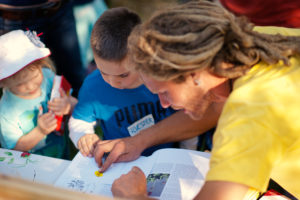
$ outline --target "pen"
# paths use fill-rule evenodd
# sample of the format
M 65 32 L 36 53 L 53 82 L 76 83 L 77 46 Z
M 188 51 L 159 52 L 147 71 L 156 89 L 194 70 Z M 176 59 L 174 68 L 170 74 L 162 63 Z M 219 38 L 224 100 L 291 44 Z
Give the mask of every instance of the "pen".
M 109 152 L 105 152 L 103 155 L 102 160 L 102 165 L 104 163 L 109 155 Z
M 104 163 L 109 154 L 108 151 L 106 154 L 106 151 L 103 155 L 102 160 L 102 165 Z M 99 170 L 95 172 L 95 174 L 98 178 L 99 177 L 103 176 L 103 173 L 100 172 L 100 168 Z

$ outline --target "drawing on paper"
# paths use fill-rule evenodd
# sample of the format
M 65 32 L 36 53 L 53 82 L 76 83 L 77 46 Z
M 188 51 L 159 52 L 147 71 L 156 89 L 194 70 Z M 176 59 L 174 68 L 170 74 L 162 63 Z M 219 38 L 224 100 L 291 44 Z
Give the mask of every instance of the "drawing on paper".
M 6 160 L 7 164 L 12 164 L 14 162 L 14 158 L 12 153 L 10 152 L 4 152 L 5 156 L 0 157 L 0 162 L 5 162 Z
M 13 167 L 24 167 L 29 163 L 34 163 L 38 161 L 34 160 L 31 160 L 30 155 L 31 157 L 31 154 L 27 152 L 23 152 L 20 157 L 21 158 L 16 158 L 14 154 L 12 152 L 6 151 L 8 152 L 4 152 L 5 156 L 1 156 L 0 158 L 0 162 L 4 162 L 5 164 L 5 162 L 9 165 L 13 165 Z M 24 162 L 22 164 L 20 163 L 15 163 L 16 160 L 19 160 L 17 161 L 23 160 L 24 158 Z
M 84 188 L 84 184 L 86 183 L 82 180 L 76 179 L 72 180 L 70 180 L 72 181 L 68 183 L 67 186 L 71 189 L 82 191 Z
M 147 191 L 149 196 L 160 196 L 165 186 L 170 175 L 171 174 L 163 173 L 155 173 L 153 174 L 149 174 L 147 178 Z
M 71 189 L 85 193 L 93 193 L 96 187 L 95 183 L 84 183 L 86 182 L 80 179 L 74 179 L 72 180 L 68 183 L 67 182 L 67 186 L 70 190 Z

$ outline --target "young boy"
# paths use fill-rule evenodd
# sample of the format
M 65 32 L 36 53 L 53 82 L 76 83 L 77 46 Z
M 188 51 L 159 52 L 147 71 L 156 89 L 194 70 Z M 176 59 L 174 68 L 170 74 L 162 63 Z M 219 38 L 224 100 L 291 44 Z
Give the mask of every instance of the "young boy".
M 127 39 L 132 29 L 141 22 L 140 18 L 134 13 L 125 8 L 114 8 L 105 12 L 97 21 L 94 26 L 91 37 L 91 44 L 93 51 L 95 60 L 98 70 L 95 71 L 86 78 L 80 90 L 79 97 L 79 101 L 74 110 L 71 118 L 69 122 L 70 138 L 83 155 L 88 156 L 93 156 L 94 147 L 99 138 L 94 132 L 94 126 L 98 120 L 103 131 L 103 140 L 109 140 L 133 136 L 142 130 L 146 129 L 176 112 L 171 109 L 163 109 L 160 104 L 158 96 L 151 93 L 142 83 L 137 73 L 130 72 L 125 66 L 131 62 L 127 59 Z M 168 143 L 147 149 L 143 153 L 143 155 L 148 155 L 158 148 L 172 147 L 172 144 Z M 174 127 L 179 126 L 185 126 L 182 124 L 174 125 Z

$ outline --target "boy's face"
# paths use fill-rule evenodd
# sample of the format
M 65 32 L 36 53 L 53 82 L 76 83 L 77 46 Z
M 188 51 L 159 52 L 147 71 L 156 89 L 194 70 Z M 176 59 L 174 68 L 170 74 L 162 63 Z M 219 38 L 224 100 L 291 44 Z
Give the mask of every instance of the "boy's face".
M 110 85 L 115 88 L 122 89 L 131 89 L 139 87 L 142 83 L 139 77 L 138 73 L 130 71 L 125 67 L 128 63 L 128 61 L 126 57 L 121 61 L 120 62 L 116 61 L 111 61 L 105 60 L 99 57 L 94 54 L 95 64 L 96 62 L 97 67 L 101 73 L 102 76 L 105 81 Z
M 41 69 L 39 68 L 37 68 L 32 71 L 28 72 L 27 71 L 26 77 L 23 77 L 25 78 L 16 82 L 16 83 L 9 87 L 9 90 L 14 94 L 22 98 L 29 99 L 35 98 L 41 95 L 41 89 L 40 87 L 42 83 L 43 79 L 43 75 Z

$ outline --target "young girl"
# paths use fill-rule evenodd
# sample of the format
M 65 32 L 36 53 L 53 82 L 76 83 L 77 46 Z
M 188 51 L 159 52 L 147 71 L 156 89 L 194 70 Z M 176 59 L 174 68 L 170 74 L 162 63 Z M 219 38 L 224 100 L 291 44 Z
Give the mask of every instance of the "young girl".
M 48 56 L 51 54 L 49 49 L 44 47 L 44 45 L 39 39 L 34 32 L 18 30 L 0 36 L 0 87 L 3 88 L 3 94 L 0 100 L 0 141 L 3 148 L 19 150 L 20 151 L 28 151 L 32 153 L 60 158 L 67 158 L 65 149 L 66 145 L 65 137 L 57 135 L 53 133 L 56 127 L 56 122 L 55 115 L 65 115 L 70 113 L 77 101 L 74 97 L 67 96 L 63 90 L 60 91 L 61 97 L 49 102 L 53 83 L 53 79 L 55 75 L 54 71 L 53 64 Z

